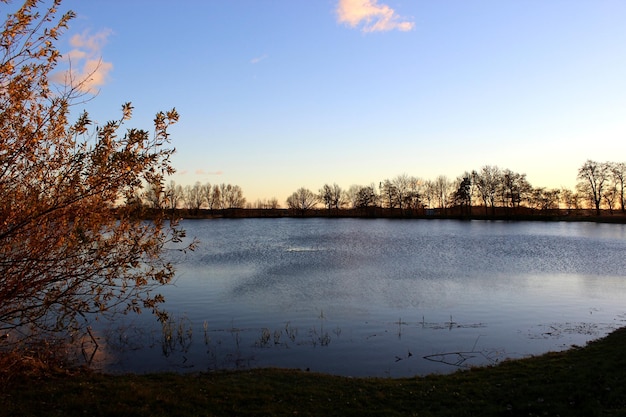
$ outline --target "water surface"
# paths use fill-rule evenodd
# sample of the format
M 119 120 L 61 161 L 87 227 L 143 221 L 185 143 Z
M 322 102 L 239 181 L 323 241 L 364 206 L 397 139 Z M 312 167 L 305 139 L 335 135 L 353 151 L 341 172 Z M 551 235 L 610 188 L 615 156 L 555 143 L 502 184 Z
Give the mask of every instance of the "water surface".
M 146 314 L 109 325 L 104 331 L 111 354 L 101 366 L 110 371 L 148 372 L 168 370 L 191 371 L 276 366 L 355 376 L 403 376 L 452 371 L 469 366 L 495 364 L 507 358 L 517 358 L 586 343 L 624 324 L 626 281 L 626 226 L 586 223 L 505 222 L 436 220 L 288 219 L 229 219 L 184 221 L 185 229 L 202 241 L 197 251 L 177 259 L 178 271 L 175 285 L 164 290 L 172 322 L 164 329 Z

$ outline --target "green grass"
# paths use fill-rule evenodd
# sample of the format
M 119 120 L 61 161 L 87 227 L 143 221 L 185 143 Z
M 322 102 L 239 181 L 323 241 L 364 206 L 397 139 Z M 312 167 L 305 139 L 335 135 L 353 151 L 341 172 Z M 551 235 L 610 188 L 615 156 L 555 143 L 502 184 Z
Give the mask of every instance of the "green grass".
M 289 370 L 273 369 L 186 375 L 172 374 L 128 375 L 114 376 L 85 372 L 69 375 L 44 376 L 40 374 L 12 375 L 0 393 L 0 415 L 21 416 L 59 416 L 76 415 L 99 416 L 237 416 L 241 415 L 338 416 L 558 416 L 611 416 L 626 415 L 626 329 L 621 329 L 582 348 L 515 361 L 507 361 L 497 366 L 473 369 L 452 374 L 400 379 L 380 378 L 347 378 Z

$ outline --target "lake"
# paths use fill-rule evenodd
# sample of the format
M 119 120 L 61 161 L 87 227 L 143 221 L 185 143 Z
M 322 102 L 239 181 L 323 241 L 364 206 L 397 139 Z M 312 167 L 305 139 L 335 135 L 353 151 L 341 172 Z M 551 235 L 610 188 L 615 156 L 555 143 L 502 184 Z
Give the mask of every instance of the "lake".
M 496 364 L 508 358 L 519 358 L 583 344 L 626 324 L 626 225 L 577 222 L 512 222 L 490 221 L 287 218 L 279 219 L 220 219 L 183 221 L 188 234 L 201 240 L 197 251 L 175 257 L 178 272 L 175 283 L 162 291 L 166 298 L 165 308 L 172 318 L 164 327 L 148 314 L 128 317 L 97 327 L 102 343 L 94 366 L 110 372 L 201 371 L 263 367 L 285 367 L 350 376 L 408 376 L 450 372 L 471 366 Z

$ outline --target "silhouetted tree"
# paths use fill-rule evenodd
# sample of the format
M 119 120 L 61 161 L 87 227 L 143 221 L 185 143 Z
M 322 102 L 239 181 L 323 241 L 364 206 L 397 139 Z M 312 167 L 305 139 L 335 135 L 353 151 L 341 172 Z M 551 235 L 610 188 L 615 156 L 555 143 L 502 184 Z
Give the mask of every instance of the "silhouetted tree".
M 498 189 L 501 182 L 501 170 L 496 166 L 487 165 L 482 167 L 480 171 L 473 171 L 472 176 L 472 180 L 482 200 L 485 207 L 485 214 L 488 214 L 488 207 L 492 207 L 492 214 L 495 214 L 495 203 Z
M 559 189 L 547 189 L 543 187 L 532 188 L 530 199 L 531 206 L 536 209 L 541 210 L 549 210 L 558 208 L 559 201 L 560 191 Z
M 183 189 L 181 185 L 177 185 L 174 181 L 170 181 L 165 190 L 165 196 L 168 209 L 177 209 L 184 200 L 184 193 Z
M 357 193 L 356 200 L 356 208 L 364 208 L 373 207 L 377 206 L 378 196 L 374 185 L 369 185 L 371 186 L 366 186 L 360 187 Z
M 433 208 L 436 201 L 436 197 L 437 195 L 435 182 L 430 180 L 426 180 L 424 184 L 423 191 L 423 198 L 428 208 Z
M 222 199 L 224 202 L 224 208 L 230 209 L 235 208 L 244 208 L 246 200 L 244 196 L 243 197 L 243 192 L 240 186 L 236 185 L 227 184 L 224 188 L 221 189 L 222 195 Z
M 164 190 L 162 184 L 155 183 L 151 183 L 146 185 L 145 190 L 142 194 L 141 201 L 146 204 L 149 208 L 156 209 L 166 208 L 166 195 Z
M 267 199 L 257 199 L 255 203 L 250 205 L 248 208 L 265 209 L 275 209 L 279 208 L 278 200 L 274 197 L 273 198 Z
M 221 188 L 220 185 L 216 184 L 214 185 L 213 185 L 211 194 L 210 198 L 208 202 L 208 206 L 210 210 L 217 210 L 222 208 Z
M 352 208 L 357 208 L 358 200 L 358 193 L 361 187 L 362 186 L 356 185 L 351 185 L 348 189 L 343 192 L 343 198 L 346 203 Z
M 612 179 L 615 185 L 620 205 L 620 209 L 622 212 L 626 211 L 625 205 L 626 175 L 626 163 L 621 162 L 617 163 L 611 164 L 611 171 Z
M 579 209 L 579 195 L 571 190 L 567 188 L 562 188 L 560 194 L 560 200 L 563 205 L 569 210 L 575 209 Z
M 326 184 L 320 190 L 318 197 L 319 201 L 323 202 L 324 206 L 329 210 L 334 209 L 338 210 L 342 202 L 343 191 L 336 183 L 332 185 Z
M 381 200 L 384 206 L 388 208 L 392 209 L 396 207 L 398 203 L 398 191 L 396 186 L 388 179 L 381 183 L 379 187 L 381 191 Z
M 271 197 L 273 198 L 268 199 L 266 208 L 271 209 L 276 209 L 280 208 L 280 204 L 278 203 L 278 199 L 275 197 Z
M 218 207 L 219 209 L 223 209 L 227 208 L 227 197 L 228 195 L 227 184 L 223 183 L 219 185 L 219 192 L 218 194 L 219 198 Z
M 419 178 L 413 177 L 409 177 L 408 186 L 406 195 L 404 199 L 404 206 L 412 210 L 417 210 L 422 208 L 422 186 L 423 182 Z
M 445 211 L 448 206 L 448 199 L 450 195 L 451 191 L 451 183 L 447 177 L 443 175 L 441 175 L 436 178 L 434 182 L 434 186 L 435 198 L 437 202 L 439 208 Z
M 463 177 L 459 183 L 459 185 L 454 195 L 454 200 L 456 204 L 460 206 L 462 216 L 463 214 L 471 215 L 471 178 L 468 174 L 467 176 Z
M 203 203 L 201 204 L 206 204 L 206 208 L 207 206 L 210 210 L 211 209 L 212 201 L 212 194 L 213 188 L 211 184 L 207 182 L 207 183 L 201 185 L 200 189 L 200 193 L 202 196 Z
M 609 178 L 610 169 L 608 163 L 599 163 L 588 159 L 579 170 L 577 177 L 579 181 L 577 185 L 580 192 L 587 197 L 596 211 L 597 216 L 600 214 L 600 207 L 604 188 Z
M 522 201 L 528 198 L 529 195 L 532 191 L 532 187 L 526 178 L 526 174 L 521 174 L 514 172 L 509 169 L 506 169 L 501 172 L 500 178 L 501 180 L 499 188 L 503 207 L 508 207 L 515 208 L 520 206 Z
M 317 203 L 318 199 L 316 195 L 311 191 L 306 188 L 302 187 L 287 198 L 286 203 L 288 208 L 298 212 L 298 213 L 303 214 L 307 211 L 315 207 Z
M 204 197 L 201 183 L 198 181 L 192 186 L 187 184 L 184 188 L 184 192 L 186 205 L 188 209 L 198 211 L 201 207 L 204 201 Z
M 400 174 L 393 179 L 392 183 L 395 188 L 395 197 L 396 201 L 395 205 L 399 208 L 402 209 L 406 208 L 409 200 L 409 192 L 411 180 L 407 174 Z
M 617 187 L 617 183 L 613 181 L 609 181 L 602 194 L 602 199 L 604 200 L 606 208 L 607 208 L 612 215 L 614 208 L 615 203 L 619 198 L 619 196 Z

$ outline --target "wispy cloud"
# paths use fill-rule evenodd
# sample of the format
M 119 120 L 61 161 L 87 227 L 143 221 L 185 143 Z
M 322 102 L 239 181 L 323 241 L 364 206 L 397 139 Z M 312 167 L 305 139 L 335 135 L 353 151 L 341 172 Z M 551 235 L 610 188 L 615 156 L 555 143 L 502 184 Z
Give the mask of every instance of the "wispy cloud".
M 220 170 L 216 171 L 206 171 L 202 169 L 197 169 L 195 172 L 196 175 L 209 176 L 218 176 L 223 174 L 223 171 Z
M 269 56 L 266 54 L 264 54 L 258 57 L 252 58 L 250 61 L 251 64 L 256 64 L 268 58 Z
M 69 69 L 63 73 L 56 73 L 53 77 L 54 81 L 62 83 L 68 83 L 82 91 L 88 93 L 96 93 L 100 87 L 104 85 L 107 81 L 109 72 L 113 69 L 113 63 L 102 60 L 101 52 L 109 37 L 112 33 L 111 29 L 106 29 L 92 35 L 88 31 L 81 34 L 76 34 L 70 38 L 70 45 L 74 48 L 63 56 L 67 59 L 69 65 Z
M 378 4 L 378 0 L 339 0 L 336 11 L 338 22 L 347 25 L 352 28 L 356 28 L 360 25 L 363 32 L 372 32 L 396 30 L 405 31 L 409 31 L 413 29 L 416 24 L 398 15 L 392 8 L 385 4 Z

